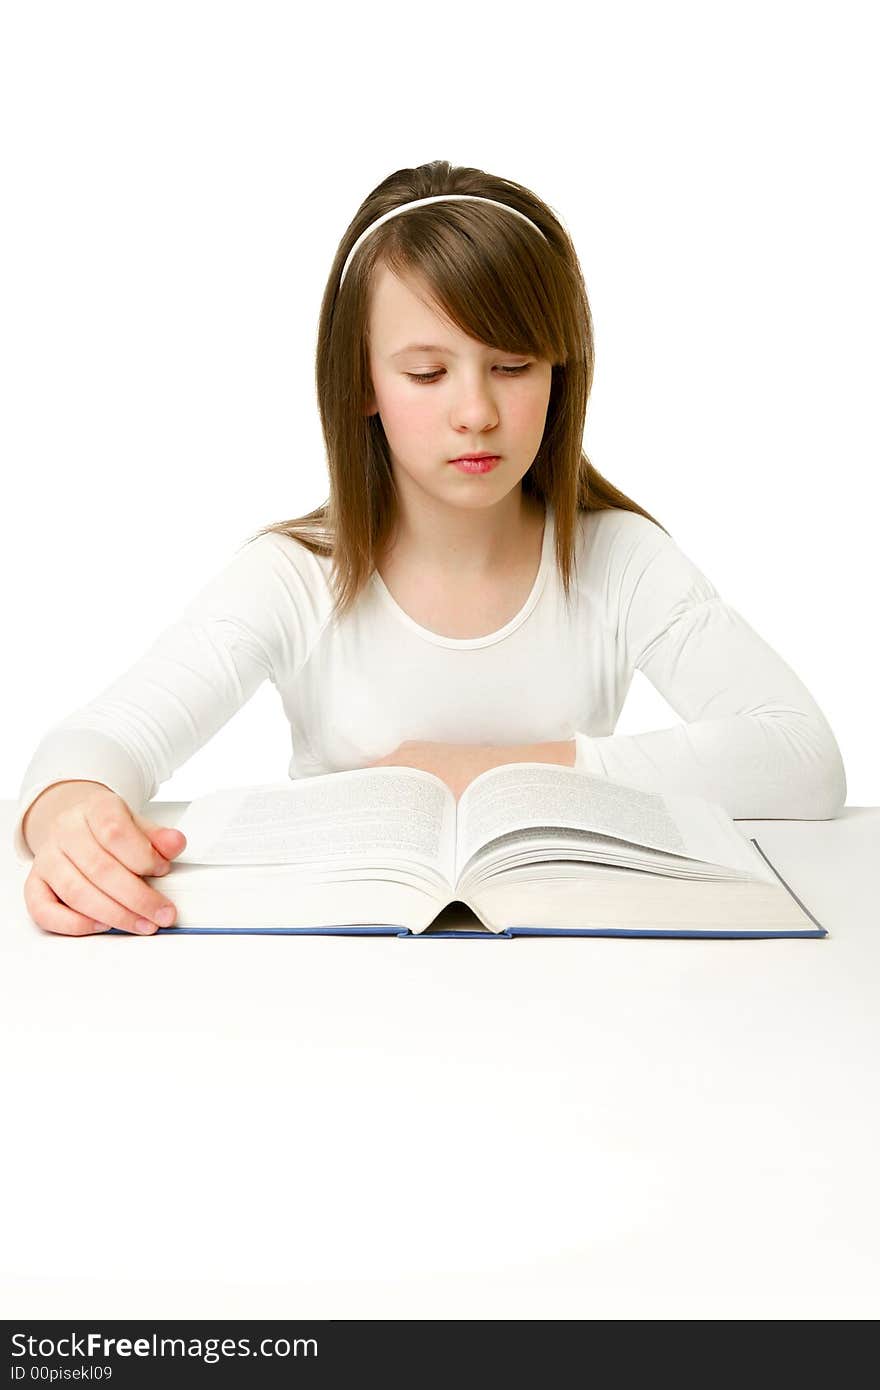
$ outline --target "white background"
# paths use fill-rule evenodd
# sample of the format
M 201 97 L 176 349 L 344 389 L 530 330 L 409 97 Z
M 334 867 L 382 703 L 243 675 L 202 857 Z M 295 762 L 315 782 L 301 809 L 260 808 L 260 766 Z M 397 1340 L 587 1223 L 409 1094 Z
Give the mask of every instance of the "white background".
M 7 649 L 0 787 L 12 798 L 42 733 L 120 674 L 257 527 L 314 508 L 328 493 L 312 370 L 319 303 L 335 248 L 362 197 L 392 170 L 444 157 L 530 185 L 564 220 L 580 255 L 595 322 L 597 363 L 584 444 L 595 466 L 658 519 L 723 594 L 800 675 L 830 720 L 845 759 L 850 806 L 880 802 L 875 693 L 878 481 L 877 58 L 870 5 L 789 3 L 560 5 L 388 4 L 304 12 L 292 3 L 28 3 L 5 4 L 0 39 L 3 216 L 0 225 L 3 510 L 0 567 Z M 270 684 L 160 790 L 163 798 L 183 800 L 228 782 L 274 780 L 286 774 L 289 732 Z M 626 734 L 679 721 L 640 675 L 616 731 Z
M 562 218 L 580 254 L 595 321 L 597 364 L 584 444 L 596 467 L 661 521 L 722 594 L 797 671 L 827 715 L 843 749 L 851 806 L 880 804 L 875 695 L 878 479 L 877 65 L 872 6 L 848 3 L 385 4 L 304 10 L 296 4 L 8 1 L 0 10 L 0 461 L 4 483 L 0 567 L 6 638 L 0 799 L 11 798 L 42 733 L 127 668 L 257 527 L 317 506 L 328 489 L 312 376 L 318 308 L 333 253 L 360 200 L 391 171 L 440 157 L 530 185 Z M 869 914 L 875 818 L 849 812 L 835 824 L 767 823 L 762 837 L 832 937 L 826 942 L 399 942 L 322 938 L 61 938 L 30 929 L 2 904 L 1 1108 L 13 1127 L 0 1168 L 0 1302 L 15 1316 L 875 1317 L 878 1308 L 877 1223 L 877 934 Z M 289 739 L 275 691 L 268 685 L 160 790 L 163 801 L 286 774 Z M 617 731 L 627 733 L 678 722 L 651 686 L 638 676 Z

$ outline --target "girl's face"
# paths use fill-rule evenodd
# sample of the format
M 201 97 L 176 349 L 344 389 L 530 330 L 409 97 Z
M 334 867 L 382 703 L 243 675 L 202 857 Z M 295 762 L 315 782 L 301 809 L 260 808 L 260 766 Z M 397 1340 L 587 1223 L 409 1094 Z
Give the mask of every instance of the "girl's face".
M 415 293 L 416 281 L 406 284 L 380 263 L 375 272 L 369 322 L 369 359 L 373 391 L 367 414 L 379 413 L 389 447 L 397 487 L 410 495 L 414 489 L 451 506 L 473 509 L 495 504 L 518 485 L 537 454 L 544 431 L 550 393 L 552 369 L 549 361 L 488 347 L 447 324 Z M 501 461 L 489 474 L 469 475 L 452 466 L 451 460 L 463 454 L 482 452 L 500 455 Z M 427 287 L 420 287 L 425 299 L 429 298 Z

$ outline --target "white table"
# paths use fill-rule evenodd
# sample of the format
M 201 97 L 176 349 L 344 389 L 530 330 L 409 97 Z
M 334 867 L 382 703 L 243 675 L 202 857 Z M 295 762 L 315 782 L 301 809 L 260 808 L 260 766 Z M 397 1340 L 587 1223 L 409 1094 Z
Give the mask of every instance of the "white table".
M 830 935 L 826 940 L 424 939 L 216 935 L 60 937 L 37 929 L 22 902 L 23 868 L 10 850 L 14 802 L 2 803 L 2 1107 L 5 1118 L 0 1296 L 5 1317 L 648 1318 L 876 1318 L 880 1312 L 880 908 L 878 904 L 880 809 L 851 808 L 832 822 L 739 821 Z M 176 824 L 185 804 L 154 801 L 146 814 Z

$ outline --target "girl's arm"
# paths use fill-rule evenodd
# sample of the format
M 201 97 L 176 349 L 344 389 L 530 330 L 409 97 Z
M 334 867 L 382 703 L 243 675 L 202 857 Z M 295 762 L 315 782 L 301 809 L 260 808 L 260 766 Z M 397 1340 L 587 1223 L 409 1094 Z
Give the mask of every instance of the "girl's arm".
M 369 767 L 388 766 L 403 766 L 429 772 L 445 781 L 457 800 L 472 781 L 483 773 L 497 767 L 512 763 L 528 762 L 547 763 L 573 767 L 576 753 L 576 740 L 515 745 L 456 744 L 443 742 L 406 740 L 388 754 L 369 763 Z
M 31 863 L 34 855 L 22 833 L 24 817 L 44 791 L 60 782 L 99 782 L 121 797 L 132 811 L 140 812 L 162 784 L 242 707 L 266 678 L 274 678 L 282 662 L 300 660 L 308 636 L 300 616 L 311 610 L 300 596 L 306 581 L 270 534 L 248 543 L 205 585 L 135 663 L 93 699 L 51 728 L 38 745 L 23 776 L 13 837 L 14 849 L 20 862 Z
M 578 731 L 576 768 L 646 790 L 697 795 L 722 805 L 732 818 L 830 819 L 840 814 L 846 799 L 846 777 L 840 750 L 828 721 L 797 674 L 718 592 L 668 535 L 639 514 L 626 513 L 615 567 L 618 600 L 617 641 L 627 687 L 633 671 L 640 669 L 685 723 L 636 735 L 595 737 Z

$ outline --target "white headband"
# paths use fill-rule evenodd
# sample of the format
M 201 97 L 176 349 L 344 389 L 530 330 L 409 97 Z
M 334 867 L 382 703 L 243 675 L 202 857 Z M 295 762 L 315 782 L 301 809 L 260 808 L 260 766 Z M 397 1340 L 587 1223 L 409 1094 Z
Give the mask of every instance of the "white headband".
M 506 210 L 521 218 L 535 228 L 546 241 L 546 236 L 536 224 L 523 213 L 507 204 L 481 195 L 455 194 L 441 194 L 410 201 L 397 207 L 382 215 L 367 227 L 356 240 L 346 259 L 339 282 L 341 288 L 350 264 L 357 250 L 374 229 L 390 219 L 410 209 L 440 201 L 463 200 L 484 201 Z

